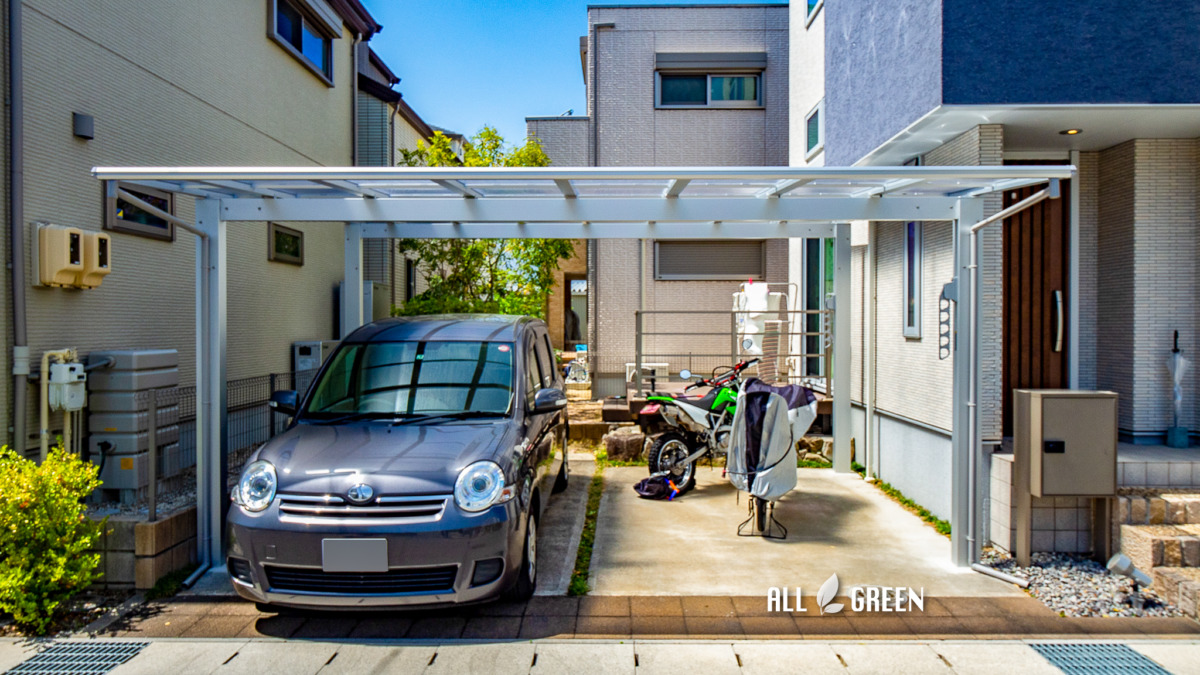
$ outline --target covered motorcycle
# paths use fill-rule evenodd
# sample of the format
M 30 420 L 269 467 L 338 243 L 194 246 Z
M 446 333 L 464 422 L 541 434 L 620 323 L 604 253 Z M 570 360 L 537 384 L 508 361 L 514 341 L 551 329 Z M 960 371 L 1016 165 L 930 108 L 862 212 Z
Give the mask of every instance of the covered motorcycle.
M 769 385 L 757 379 L 749 379 L 739 392 L 727 454 L 727 474 L 734 487 L 750 495 L 751 517 L 739 526 L 738 534 L 748 536 L 755 534 L 772 538 L 785 538 L 787 530 L 771 516 L 776 501 L 796 487 L 797 478 L 796 441 L 804 435 L 815 418 L 817 402 L 813 391 L 798 385 Z M 753 521 L 753 531 L 747 534 L 743 530 Z

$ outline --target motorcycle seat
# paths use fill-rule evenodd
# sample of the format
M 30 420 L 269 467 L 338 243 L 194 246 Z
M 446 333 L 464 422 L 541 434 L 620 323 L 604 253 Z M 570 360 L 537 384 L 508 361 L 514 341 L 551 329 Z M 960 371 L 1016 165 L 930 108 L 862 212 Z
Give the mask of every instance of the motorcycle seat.
M 691 398 L 684 394 L 676 394 L 672 396 L 677 400 L 687 404 L 707 411 L 712 410 L 713 404 L 718 394 L 719 388 L 713 388 L 706 394 L 699 398 Z

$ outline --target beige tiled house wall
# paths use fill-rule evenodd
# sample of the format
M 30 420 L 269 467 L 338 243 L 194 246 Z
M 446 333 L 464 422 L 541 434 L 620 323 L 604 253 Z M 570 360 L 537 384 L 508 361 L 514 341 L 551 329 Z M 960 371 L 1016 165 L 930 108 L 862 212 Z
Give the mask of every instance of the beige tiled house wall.
M 136 7 L 92 0 L 30 0 L 24 4 L 26 198 L 25 219 L 99 230 L 104 222 L 103 186 L 88 173 L 96 165 L 344 165 L 351 161 L 351 36 L 347 30 L 333 45 L 334 88 L 328 86 L 267 36 L 268 8 L 264 1 L 217 0 L 205 3 L 140 3 Z M 173 243 L 122 233 L 112 233 L 112 272 L 97 290 L 26 288 L 31 354 L 58 347 L 75 346 L 82 351 L 123 348 L 177 348 L 182 383 L 194 380 L 194 237 L 179 229 Z M 331 337 L 333 288 L 342 276 L 342 228 L 340 224 L 288 224 L 305 232 L 305 263 L 302 267 L 267 261 L 268 229 L 266 223 L 230 223 L 228 247 L 228 375 L 229 379 L 289 370 L 291 341 Z M 71 112 L 94 115 L 96 136 L 88 142 L 71 134 Z M 193 217 L 192 199 L 178 196 L 176 213 L 187 220 Z M 36 411 L 36 392 L 30 389 L 30 413 Z
M 953 230 L 950 221 L 930 221 L 923 225 L 922 318 L 920 339 L 904 338 L 902 314 L 902 283 L 904 240 L 903 222 L 877 222 L 876 282 L 877 286 L 876 328 L 877 406 L 882 410 L 947 431 L 951 429 L 952 359 L 938 360 L 938 309 L 942 286 L 953 278 Z M 983 233 L 981 264 L 981 373 L 980 412 L 984 440 L 1000 438 L 1000 381 L 1002 290 L 1000 267 L 1002 250 L 1001 231 L 994 226 Z M 1003 129 L 1001 125 L 979 125 L 924 155 L 924 165 L 993 165 L 1002 163 Z M 1000 210 L 999 197 L 988 197 L 985 203 L 985 215 Z
M 1173 423 L 1169 375 L 1164 365 L 1172 347 L 1173 331 L 1180 330 L 1180 348 L 1194 357 L 1198 345 L 1196 337 L 1197 313 L 1197 185 L 1200 172 L 1199 141 L 1188 139 L 1136 139 L 1100 152 L 1100 194 L 1098 240 L 1099 293 L 1097 342 L 1098 386 L 1120 393 L 1119 426 L 1123 433 L 1158 435 Z M 1196 428 L 1196 389 L 1200 382 L 1193 367 L 1186 382 L 1182 426 Z
M 560 167 L 580 167 L 591 166 L 591 149 L 589 131 L 589 117 L 536 117 L 526 118 L 527 135 L 538 139 L 551 161 L 551 166 Z
M 1079 202 L 1076 206 L 1079 217 L 1079 238 L 1077 244 L 1079 252 L 1079 287 L 1074 293 L 1079 305 L 1079 385 L 1081 389 L 1097 389 L 1098 267 L 1098 229 L 1100 184 L 1100 152 L 1085 152 L 1080 154 L 1078 162 Z

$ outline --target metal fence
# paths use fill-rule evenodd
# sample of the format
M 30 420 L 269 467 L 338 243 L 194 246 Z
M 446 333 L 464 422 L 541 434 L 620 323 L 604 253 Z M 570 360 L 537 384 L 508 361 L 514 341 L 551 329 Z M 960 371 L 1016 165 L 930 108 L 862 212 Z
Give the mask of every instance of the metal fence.
M 796 382 L 829 393 L 832 348 L 829 338 L 832 310 L 773 310 L 761 319 L 761 329 L 747 330 L 746 312 L 711 310 L 635 311 L 635 351 L 632 362 L 626 364 L 626 380 L 640 393 L 686 368 L 699 376 L 708 376 L 715 369 L 727 368 L 743 359 L 759 358 L 755 373 L 764 380 Z M 748 339 L 753 343 L 749 347 L 743 342 Z

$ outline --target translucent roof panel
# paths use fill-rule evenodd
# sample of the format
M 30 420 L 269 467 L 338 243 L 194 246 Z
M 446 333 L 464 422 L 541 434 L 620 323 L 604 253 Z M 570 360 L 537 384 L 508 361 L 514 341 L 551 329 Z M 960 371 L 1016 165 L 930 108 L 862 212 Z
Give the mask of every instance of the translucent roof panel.
M 542 198 L 558 199 L 743 198 L 886 198 L 890 199 L 973 196 L 1073 176 L 1074 166 L 868 167 L 665 167 L 641 168 L 607 167 L 573 168 L 544 167 L 530 168 L 292 167 L 96 167 L 92 174 L 99 179 L 121 181 L 223 199 L 356 197 L 380 199 L 429 198 L 481 199 Z

